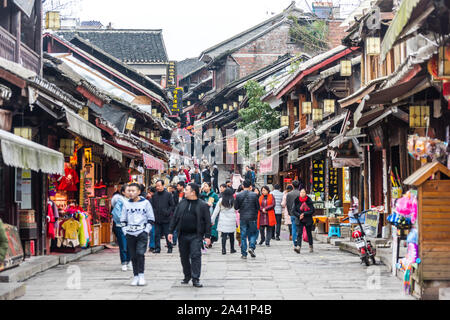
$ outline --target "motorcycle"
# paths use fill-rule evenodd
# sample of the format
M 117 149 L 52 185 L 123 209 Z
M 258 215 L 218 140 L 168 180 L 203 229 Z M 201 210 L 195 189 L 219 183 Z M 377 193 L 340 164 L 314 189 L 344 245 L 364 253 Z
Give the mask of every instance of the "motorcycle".
M 359 218 L 365 213 L 371 210 L 368 210 L 357 213 L 353 213 L 353 217 L 357 220 L 358 225 L 352 233 L 352 236 L 359 251 L 362 265 L 363 261 L 368 267 L 370 264 L 370 258 L 374 264 L 376 264 L 376 260 L 375 258 L 376 252 L 376 248 L 373 247 L 370 241 L 366 238 L 366 234 Z M 344 221 L 350 219 L 347 216 Z

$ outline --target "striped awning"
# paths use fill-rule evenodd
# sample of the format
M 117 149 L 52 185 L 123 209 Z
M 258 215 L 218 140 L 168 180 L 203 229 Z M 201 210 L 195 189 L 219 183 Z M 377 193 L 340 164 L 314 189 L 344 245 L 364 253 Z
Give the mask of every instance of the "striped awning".
M 49 148 L 6 131 L 0 129 L 1 151 L 1 155 L 5 164 L 9 166 L 25 169 L 30 169 L 37 172 L 40 171 L 50 174 L 55 174 L 64 175 L 64 157 L 62 153 Z
M 384 60 L 387 54 L 390 50 L 394 44 L 401 32 L 408 22 L 414 9 L 418 4 L 422 0 L 403 0 L 400 6 L 385 35 L 381 44 L 381 52 L 380 56 L 382 61 Z

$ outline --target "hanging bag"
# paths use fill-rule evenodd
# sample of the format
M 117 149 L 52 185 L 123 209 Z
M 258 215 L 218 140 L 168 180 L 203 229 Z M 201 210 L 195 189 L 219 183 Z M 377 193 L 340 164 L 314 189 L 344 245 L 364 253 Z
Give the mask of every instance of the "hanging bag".
M 308 242 L 308 236 L 306 231 L 306 227 L 303 227 L 303 241 Z

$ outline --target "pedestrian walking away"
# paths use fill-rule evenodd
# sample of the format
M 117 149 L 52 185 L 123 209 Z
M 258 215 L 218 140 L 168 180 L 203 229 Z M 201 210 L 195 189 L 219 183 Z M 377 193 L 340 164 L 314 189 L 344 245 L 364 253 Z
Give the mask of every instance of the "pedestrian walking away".
M 211 175 L 209 166 L 206 166 L 204 170 L 202 172 L 202 176 L 203 182 L 206 182 L 211 183 Z
M 132 183 L 126 187 L 126 191 L 130 199 L 124 203 L 120 220 L 124 234 L 126 235 L 127 245 L 128 251 L 132 262 L 134 278 L 131 283 L 132 286 L 141 285 L 139 286 L 145 285 L 144 271 L 145 269 L 145 254 L 148 243 L 149 234 L 155 219 L 153 209 L 149 201 L 140 195 L 139 183 Z
M 313 252 L 313 244 L 312 231 L 314 208 L 313 201 L 307 195 L 305 189 L 301 189 L 299 198 L 295 199 L 294 205 L 292 211 L 295 217 L 297 228 L 297 246 L 293 249 L 299 254 L 301 250 L 302 237 L 303 233 L 303 228 L 305 228 L 307 233 L 310 250 L 310 252 Z
M 167 246 L 168 250 L 167 253 L 172 253 L 172 249 L 173 247 L 172 243 L 168 241 L 169 225 L 175 206 L 174 200 L 172 195 L 165 189 L 164 184 L 164 180 L 158 180 L 156 183 L 156 192 L 151 199 L 151 203 L 154 211 L 155 219 L 154 229 L 155 231 L 155 248 L 154 253 L 161 253 L 161 241 L 162 234 L 166 239 Z
M 201 185 L 202 179 L 200 171 L 199 173 L 199 169 L 200 168 L 196 167 L 194 173 L 192 173 L 191 178 L 192 181 L 199 185 Z
M 222 248 L 222 254 L 226 254 L 226 241 L 229 237 L 230 241 L 230 253 L 235 253 L 234 241 L 235 237 L 234 233 L 237 227 L 236 222 L 236 211 L 234 208 L 234 197 L 233 193 L 231 189 L 227 188 L 223 193 L 222 198 L 220 198 L 211 218 L 211 223 L 214 224 L 216 220 L 218 220 L 217 227 L 217 231 L 221 232 Z
M 171 220 L 169 228 L 169 241 L 172 241 L 174 231 L 177 230 L 179 238 L 178 241 L 181 261 L 184 277 L 182 284 L 187 284 L 192 279 L 193 287 L 203 287 L 200 282 L 201 268 L 201 251 L 203 240 L 209 245 L 211 233 L 211 218 L 208 205 L 203 201 L 199 199 L 200 192 L 200 188 L 196 183 L 191 183 L 186 187 L 185 194 L 186 199 L 181 201 L 177 207 Z
M 117 243 L 119 247 L 119 253 L 122 266 L 122 271 L 126 271 L 131 269 L 131 261 L 128 253 L 126 237 L 122 230 L 120 220 L 124 203 L 128 200 L 126 194 L 126 186 L 127 185 L 123 184 L 119 191 L 114 194 L 111 200 L 112 211 L 111 212 L 113 220 L 113 231 L 116 237 Z
M 292 224 L 291 217 L 289 214 L 287 206 L 287 201 L 286 203 L 288 193 L 293 190 L 293 186 L 292 185 L 288 185 L 286 189 L 283 193 L 283 196 L 281 205 L 283 209 L 283 218 L 284 224 L 288 226 L 289 230 L 289 240 L 292 241 Z
M 299 181 L 296 180 L 292 182 L 293 190 L 289 192 L 288 193 L 286 199 L 286 206 L 291 219 L 292 227 L 292 239 L 294 246 L 294 248 L 297 244 L 297 226 L 295 222 L 295 217 L 292 211 L 293 206 L 295 201 L 300 195 L 299 185 L 300 185 Z
M 274 208 L 275 212 L 276 224 L 275 231 L 272 235 L 272 239 L 276 239 L 278 241 L 280 240 L 281 226 L 283 209 L 282 206 L 283 194 L 280 190 L 280 186 L 278 184 L 274 184 L 274 190 L 270 193 L 273 195 L 275 202 L 275 206 Z
M 259 197 L 259 201 L 260 209 L 258 213 L 257 226 L 260 232 L 261 239 L 259 243 L 261 245 L 265 242 L 266 246 L 270 246 L 270 241 L 272 237 L 273 230 L 276 223 L 275 213 L 274 209 L 275 205 L 275 200 L 272 194 L 270 194 L 270 190 L 268 186 L 263 186 L 261 189 L 261 196 Z
M 239 211 L 240 219 L 241 248 L 242 259 L 247 259 L 247 246 L 249 247 L 248 252 L 253 258 L 256 257 L 255 251 L 256 249 L 256 240 L 258 232 L 257 225 L 257 220 L 259 208 L 260 208 L 257 193 L 252 192 L 251 181 L 245 180 L 243 184 L 244 190 L 236 195 L 235 209 Z

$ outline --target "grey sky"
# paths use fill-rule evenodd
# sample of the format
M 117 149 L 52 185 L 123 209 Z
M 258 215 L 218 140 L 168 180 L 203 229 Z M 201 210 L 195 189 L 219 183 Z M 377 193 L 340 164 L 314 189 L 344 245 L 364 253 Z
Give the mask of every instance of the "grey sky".
M 167 52 L 170 60 L 181 60 L 185 58 L 198 57 L 202 51 L 269 18 L 272 12 L 277 14 L 290 5 L 292 0 L 161 0 L 78 0 L 72 13 L 82 20 L 100 20 L 104 26 L 111 22 L 114 28 L 147 29 L 162 29 Z M 313 1 L 297 1 L 297 6 L 309 12 L 306 2 L 310 3 Z

